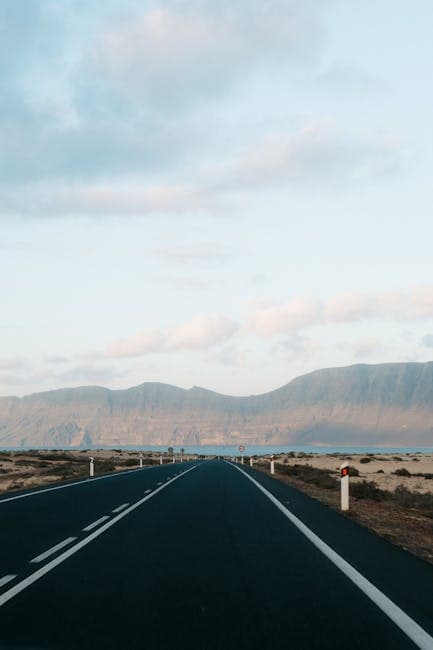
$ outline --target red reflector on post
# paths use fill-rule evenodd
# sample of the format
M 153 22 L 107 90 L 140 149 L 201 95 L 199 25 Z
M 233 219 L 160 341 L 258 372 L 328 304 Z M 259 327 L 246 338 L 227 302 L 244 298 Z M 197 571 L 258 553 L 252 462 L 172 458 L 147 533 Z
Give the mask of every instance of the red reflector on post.
M 341 470 L 341 477 L 344 477 L 349 475 L 349 471 L 348 467 L 343 467 Z

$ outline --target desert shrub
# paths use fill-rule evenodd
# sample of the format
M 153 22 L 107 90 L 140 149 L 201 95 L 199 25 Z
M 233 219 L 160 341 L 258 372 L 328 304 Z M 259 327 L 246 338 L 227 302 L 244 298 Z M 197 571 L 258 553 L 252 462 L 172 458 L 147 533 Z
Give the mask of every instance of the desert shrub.
M 392 494 L 392 498 L 397 504 L 407 508 L 414 508 L 422 510 L 426 514 L 431 517 L 433 517 L 433 493 L 428 493 L 424 494 L 410 491 L 404 485 L 399 485 Z
M 376 473 L 384 473 L 384 470 L 382 469 L 378 469 Z
M 127 458 L 122 464 L 125 466 L 130 467 L 135 466 L 139 466 L 139 459 L 137 458 Z
M 387 496 L 387 492 L 379 488 L 375 482 L 363 480 L 362 482 L 354 483 L 351 486 L 350 491 L 353 497 L 360 499 L 368 499 L 376 501 L 380 501 L 384 500 Z
M 61 453 L 42 453 L 40 454 L 40 458 L 44 460 L 55 461 L 70 461 L 75 457 L 69 453 L 59 452 Z
M 55 476 L 59 475 L 63 478 L 72 478 L 87 475 L 89 471 L 88 468 L 88 464 L 85 465 L 80 463 L 65 463 L 61 465 L 50 465 L 43 473 L 44 476 Z
M 297 464 L 283 468 L 284 473 L 289 476 L 292 476 L 306 483 L 313 484 L 324 489 L 334 489 L 337 485 L 336 480 L 331 474 L 331 470 L 315 468 L 310 465 L 302 465 Z
M 356 467 L 352 466 L 350 466 L 348 467 L 349 473 L 349 475 L 352 476 L 356 477 L 360 475 L 359 471 Z
M 407 469 L 403 467 L 404 468 L 399 468 L 393 472 L 393 474 L 399 476 L 410 477 L 411 475 L 411 474 Z
M 415 462 L 420 462 L 419 458 L 412 458 L 412 461 Z
M 114 459 L 107 458 L 109 459 L 101 459 L 95 458 L 95 472 L 102 473 L 107 473 L 116 469 L 116 466 L 113 460 Z
M 373 459 L 370 457 L 362 457 L 359 462 L 362 464 L 370 463 Z
M 401 457 L 395 456 L 394 455 L 393 460 L 397 462 L 402 461 L 404 460 Z

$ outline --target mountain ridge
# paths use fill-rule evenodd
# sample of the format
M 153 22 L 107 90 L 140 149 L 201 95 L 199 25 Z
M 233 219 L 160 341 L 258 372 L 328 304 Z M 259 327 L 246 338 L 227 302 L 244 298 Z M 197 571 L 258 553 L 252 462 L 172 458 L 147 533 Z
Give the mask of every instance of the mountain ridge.
M 4 447 L 53 446 L 71 446 L 225 444 L 357 444 L 414 444 L 433 445 L 433 361 L 378 364 L 356 364 L 349 366 L 316 370 L 295 378 L 283 386 L 263 394 L 244 396 L 227 395 L 196 386 L 186 389 L 160 382 L 147 382 L 125 389 L 110 389 L 99 386 L 84 386 L 51 390 L 18 397 L 0 397 L 0 445 Z

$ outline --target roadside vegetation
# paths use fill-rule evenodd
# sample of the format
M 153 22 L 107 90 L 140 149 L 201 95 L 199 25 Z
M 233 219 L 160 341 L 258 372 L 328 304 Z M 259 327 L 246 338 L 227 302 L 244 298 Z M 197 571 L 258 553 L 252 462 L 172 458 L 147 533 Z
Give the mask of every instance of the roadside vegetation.
M 0 451 L 0 493 L 43 486 L 57 482 L 80 478 L 89 477 L 89 456 L 95 457 L 95 476 L 139 467 L 139 453 L 135 451 L 123 450 L 75 450 L 71 451 L 53 450 L 25 450 L 21 451 Z M 147 466 L 159 463 L 159 454 L 143 453 L 143 465 Z

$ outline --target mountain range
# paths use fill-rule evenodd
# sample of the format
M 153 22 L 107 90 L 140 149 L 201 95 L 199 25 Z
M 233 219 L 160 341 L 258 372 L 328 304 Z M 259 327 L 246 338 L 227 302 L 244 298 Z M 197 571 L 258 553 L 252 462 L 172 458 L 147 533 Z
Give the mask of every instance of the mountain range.
M 60 389 L 19 397 L 0 397 L 0 447 L 86 447 L 133 445 L 168 445 L 265 444 L 298 445 L 316 444 L 331 445 L 356 445 L 433 446 L 433 362 L 422 363 L 358 364 L 352 366 L 319 370 L 300 376 L 279 389 L 264 394 L 241 397 L 228 396 L 198 387 L 184 389 L 161 383 L 148 382 L 129 389 L 115 390 L 95 386 Z

